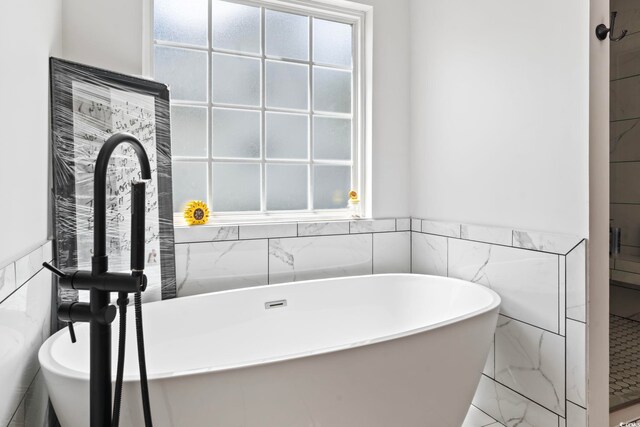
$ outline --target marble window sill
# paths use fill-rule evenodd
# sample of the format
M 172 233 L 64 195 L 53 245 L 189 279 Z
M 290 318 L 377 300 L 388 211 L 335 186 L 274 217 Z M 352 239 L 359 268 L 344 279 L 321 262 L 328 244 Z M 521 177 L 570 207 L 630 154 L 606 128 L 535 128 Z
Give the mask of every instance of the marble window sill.
M 405 231 L 410 231 L 410 218 L 386 218 L 384 219 L 345 219 L 314 221 L 291 221 L 287 222 L 222 224 L 218 223 L 196 226 L 174 225 L 175 243 L 189 243 L 223 241 L 316 236 L 340 235 Z

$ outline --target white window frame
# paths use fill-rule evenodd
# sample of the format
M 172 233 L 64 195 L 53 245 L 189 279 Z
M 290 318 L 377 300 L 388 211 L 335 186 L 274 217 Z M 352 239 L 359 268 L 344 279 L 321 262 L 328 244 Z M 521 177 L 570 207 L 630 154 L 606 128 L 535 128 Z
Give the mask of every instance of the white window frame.
M 372 204 L 371 199 L 371 126 L 372 110 L 371 104 L 372 82 L 372 19 L 373 7 L 345 0 L 226 0 L 231 2 L 285 12 L 307 15 L 313 17 L 346 23 L 353 26 L 352 108 L 352 187 L 360 194 L 361 217 L 370 217 Z M 346 209 L 329 210 L 279 211 L 243 212 L 216 212 L 210 219 L 210 223 L 270 222 L 277 221 L 308 221 L 342 219 L 350 218 L 351 213 Z M 154 39 L 153 0 L 145 0 L 145 8 L 143 28 L 143 72 L 145 76 L 153 77 L 154 49 L 156 43 Z M 163 46 L 190 48 L 208 52 L 208 74 L 207 89 L 210 93 L 211 73 L 211 59 L 213 53 L 230 53 L 223 50 L 168 42 L 157 42 Z M 265 114 L 264 85 L 262 85 L 262 105 L 251 110 L 261 112 L 261 158 L 247 162 L 266 165 L 264 122 Z M 277 162 L 281 164 L 309 164 L 309 199 L 313 198 L 313 153 L 309 152 L 309 160 Z M 266 167 L 262 166 L 261 183 L 261 208 L 266 210 Z M 213 104 L 209 93 L 207 102 L 201 104 L 208 107 L 209 115 L 208 126 L 211 127 L 211 112 L 213 107 L 226 108 L 222 105 Z M 312 91 L 313 65 L 322 66 L 323 64 L 315 63 L 310 49 L 309 91 Z M 263 46 L 260 54 L 245 56 L 260 58 L 263 75 L 267 58 Z M 208 177 L 210 182 L 214 160 L 208 146 Z M 313 138 L 313 105 L 310 97 L 310 138 Z M 176 212 L 174 219 L 175 225 L 183 225 L 182 213 Z M 264 12 L 261 12 L 261 40 L 264 45 Z M 211 1 L 209 1 L 208 19 L 211 32 Z M 209 199 L 212 194 L 211 183 L 207 181 L 207 192 Z M 298 63 L 302 62 L 285 60 L 286 63 Z M 211 129 L 207 129 L 209 144 Z M 200 103 L 185 103 L 185 105 L 195 105 Z M 178 160 L 189 161 L 187 157 Z M 340 162 L 328 162 L 335 165 Z M 184 105 L 180 102 L 175 105 Z M 235 107 L 241 109 L 246 107 Z

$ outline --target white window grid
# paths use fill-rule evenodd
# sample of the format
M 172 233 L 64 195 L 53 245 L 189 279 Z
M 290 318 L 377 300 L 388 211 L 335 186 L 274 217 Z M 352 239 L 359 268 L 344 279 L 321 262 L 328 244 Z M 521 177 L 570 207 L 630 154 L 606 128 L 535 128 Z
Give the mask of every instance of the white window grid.
M 212 47 L 212 0 L 208 0 L 208 47 L 183 43 L 152 39 L 147 69 L 152 75 L 154 46 L 174 47 L 207 53 L 207 102 L 197 101 L 171 100 L 172 105 L 179 106 L 207 107 L 207 157 L 173 156 L 174 161 L 184 162 L 207 163 L 207 195 L 209 204 L 213 199 L 212 180 L 214 163 L 230 163 L 259 164 L 261 173 L 260 192 L 260 211 L 213 212 L 214 216 L 222 220 L 237 218 L 255 219 L 260 218 L 341 218 L 349 215 L 347 207 L 339 209 L 317 209 L 313 208 L 314 186 L 314 165 L 338 165 L 351 167 L 351 190 L 357 191 L 361 201 L 360 205 L 365 208 L 364 179 L 365 175 L 364 166 L 364 97 L 363 82 L 364 78 L 363 61 L 363 13 L 345 13 L 344 9 L 331 7 L 324 8 L 308 7 L 304 0 L 281 1 L 277 0 L 223 0 L 228 2 L 252 6 L 260 8 L 260 38 L 261 50 L 259 54 Z M 260 59 L 260 85 L 261 103 L 260 107 L 213 102 L 211 90 L 213 54 L 225 54 L 237 57 Z M 214 108 L 260 112 L 260 158 L 213 157 L 212 152 L 212 113 Z M 302 60 L 265 55 L 265 9 L 305 16 L 309 20 L 308 37 L 309 60 Z M 303 64 L 309 67 L 308 80 L 308 110 L 266 107 L 266 60 L 292 64 Z M 266 159 L 266 116 L 267 112 L 307 115 L 309 122 L 307 159 Z M 307 209 L 286 211 L 282 210 L 270 211 L 266 209 L 266 164 L 307 165 L 308 186 L 307 197 Z M 348 24 L 352 26 L 352 66 L 348 67 L 314 61 L 313 55 L 313 18 L 321 19 Z M 351 72 L 351 113 L 315 111 L 313 103 L 313 87 L 314 67 Z M 351 120 L 351 160 L 319 160 L 313 158 L 314 117 L 346 118 Z M 182 216 L 176 212 L 176 217 Z

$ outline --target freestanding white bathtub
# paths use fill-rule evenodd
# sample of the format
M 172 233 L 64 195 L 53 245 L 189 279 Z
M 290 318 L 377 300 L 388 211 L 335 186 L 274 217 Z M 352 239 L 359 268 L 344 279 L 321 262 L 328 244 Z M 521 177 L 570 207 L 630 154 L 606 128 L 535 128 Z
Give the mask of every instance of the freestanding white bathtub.
M 154 425 L 184 427 L 213 426 L 236 427 L 460 427 L 468 409 L 486 359 L 496 325 L 500 296 L 485 287 L 454 279 L 422 275 L 396 274 L 308 281 L 199 295 L 143 305 L 150 393 Z M 88 387 L 89 341 L 87 324 L 76 327 L 78 342 L 72 345 L 65 329 L 50 337 L 40 349 L 39 358 L 51 401 L 63 427 L 88 427 Z M 134 327 L 129 327 L 121 426 L 142 427 Z M 117 329 L 113 329 L 114 376 Z

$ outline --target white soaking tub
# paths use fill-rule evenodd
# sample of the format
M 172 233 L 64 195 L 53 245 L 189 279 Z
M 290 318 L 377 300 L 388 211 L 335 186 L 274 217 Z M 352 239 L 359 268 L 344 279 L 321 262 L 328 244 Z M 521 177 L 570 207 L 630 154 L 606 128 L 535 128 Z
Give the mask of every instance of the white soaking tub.
M 199 426 L 242 427 L 409 427 L 414 426 L 461 427 L 480 377 L 496 325 L 500 300 L 496 293 L 482 286 L 455 279 L 423 275 L 391 274 L 308 281 L 220 292 L 145 304 L 143 309 L 150 393 L 154 426 L 195 427 Z M 51 400 L 63 427 L 88 427 L 89 395 L 89 340 L 87 323 L 76 327 L 78 343 L 72 344 L 65 328 L 48 339 L 40 349 L 39 358 Z M 127 354 L 121 426 L 143 426 L 141 411 L 134 328 L 130 326 L 127 337 Z M 117 345 L 117 320 L 113 329 L 114 377 Z M 127 324 L 135 325 L 131 308 Z

